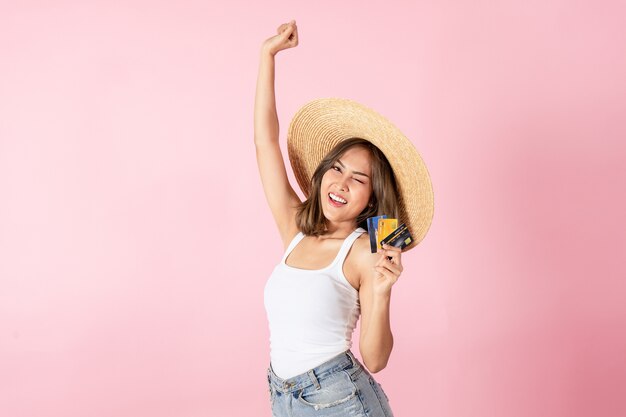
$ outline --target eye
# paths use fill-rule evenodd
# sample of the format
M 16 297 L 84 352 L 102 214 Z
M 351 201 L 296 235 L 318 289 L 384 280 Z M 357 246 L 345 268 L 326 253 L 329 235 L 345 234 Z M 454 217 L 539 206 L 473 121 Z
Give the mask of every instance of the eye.
M 336 169 L 335 168 L 340 172 L 341 171 L 339 167 L 337 166 L 333 166 L 332 169 Z
M 356 181 L 362 184 L 363 184 L 363 181 L 361 181 L 357 179 L 355 179 Z

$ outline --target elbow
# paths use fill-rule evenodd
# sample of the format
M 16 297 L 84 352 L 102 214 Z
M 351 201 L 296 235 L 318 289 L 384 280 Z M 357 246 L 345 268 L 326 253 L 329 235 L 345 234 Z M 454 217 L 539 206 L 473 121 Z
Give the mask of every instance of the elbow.
M 387 366 L 385 365 L 379 365 L 381 366 L 377 366 L 369 367 L 368 365 L 368 371 L 373 374 L 377 373 L 384 369 Z
M 377 373 L 386 368 L 391 354 L 391 350 L 389 350 L 388 353 L 374 355 L 366 354 L 364 356 L 362 351 L 362 355 L 365 367 L 372 373 Z
M 380 362 L 376 363 L 368 362 L 365 365 L 370 373 L 377 373 L 386 368 L 387 364 L 386 362 L 384 363 Z
M 368 371 L 372 374 L 378 373 L 381 369 L 377 367 L 369 367 L 368 365 Z
M 366 349 L 369 347 L 364 340 L 360 345 L 360 352 L 365 366 L 370 373 L 377 373 L 384 369 L 387 365 L 393 349 L 393 339 L 390 339 L 390 343 L 384 348 L 380 348 L 377 350 Z

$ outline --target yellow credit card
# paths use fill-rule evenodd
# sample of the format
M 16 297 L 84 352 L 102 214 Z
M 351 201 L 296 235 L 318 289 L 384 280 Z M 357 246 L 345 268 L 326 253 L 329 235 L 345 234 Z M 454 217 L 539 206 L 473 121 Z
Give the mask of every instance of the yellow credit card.
M 380 249 L 381 247 L 380 242 L 398 228 L 398 219 L 393 219 L 387 218 L 385 219 L 379 219 L 378 221 L 377 244 L 377 248 Z

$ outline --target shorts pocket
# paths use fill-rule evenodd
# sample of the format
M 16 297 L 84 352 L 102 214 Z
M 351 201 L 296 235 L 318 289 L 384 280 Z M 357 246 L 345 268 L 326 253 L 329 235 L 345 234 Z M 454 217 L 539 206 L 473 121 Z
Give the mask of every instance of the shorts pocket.
M 314 385 L 302 389 L 297 397 L 298 401 L 317 410 L 318 409 L 326 408 L 335 406 L 342 404 L 355 398 L 357 394 L 357 388 L 347 372 L 342 370 L 333 373 L 318 381 L 320 385 L 319 389 Z

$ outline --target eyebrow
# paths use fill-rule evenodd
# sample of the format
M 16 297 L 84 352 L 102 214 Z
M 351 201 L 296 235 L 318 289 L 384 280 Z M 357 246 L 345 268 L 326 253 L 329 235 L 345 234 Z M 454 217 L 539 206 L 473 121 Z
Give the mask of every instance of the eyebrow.
M 368 178 L 370 177 L 366 174 L 358 171 L 351 171 L 355 174 L 364 176 Z M 338 158 L 337 162 L 344 168 L 345 168 L 345 166 Z

